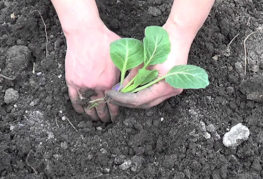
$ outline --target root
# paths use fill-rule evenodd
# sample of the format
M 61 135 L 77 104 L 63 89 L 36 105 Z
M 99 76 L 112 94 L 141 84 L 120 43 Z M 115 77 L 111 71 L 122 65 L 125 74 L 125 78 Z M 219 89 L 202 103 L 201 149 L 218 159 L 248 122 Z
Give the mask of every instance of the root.
M 246 37 L 243 42 L 244 50 L 244 64 L 245 62 L 244 68 L 244 72 L 246 76 L 247 68 L 247 63 L 248 65 L 247 56 L 247 51 L 246 42 L 249 38 L 249 37 L 258 32 L 259 31 L 255 31 L 253 32 L 246 36 Z
M 49 43 L 47 31 L 47 27 L 44 20 L 42 15 L 41 14 L 39 10 L 33 10 L 32 13 L 37 12 L 39 15 L 41 19 L 44 26 L 45 35 L 46 41 L 46 58 L 48 55 L 48 43 Z
M 59 123 L 58 125 L 58 120 L 59 119 L 55 118 L 55 122 L 58 128 L 60 128 Z
M 231 51 L 230 47 L 233 42 L 239 35 L 238 33 L 229 43 L 226 48 L 224 52 L 224 56 L 228 56 L 227 57 L 231 55 Z
M 228 48 L 230 52 L 230 46 L 233 42 L 239 35 L 239 32 L 229 43 L 227 46 L 227 50 Z
M 0 74 L 0 77 L 5 79 L 11 81 L 15 80 L 16 77 L 11 78 L 11 77 L 6 76 L 2 74 Z
M 29 153 L 28 153 L 25 161 L 26 163 L 34 172 L 36 175 L 38 173 L 36 169 L 28 162 L 28 159 L 32 152 L 32 150 L 30 150 Z
M 67 116 L 66 119 L 68 122 L 77 133 L 78 131 L 77 129 L 68 118 Z
M 107 103 L 105 96 L 104 98 L 100 98 L 93 100 L 89 101 L 89 104 L 88 109 L 91 109 L 98 106 L 100 104 L 105 103 L 103 104 Z

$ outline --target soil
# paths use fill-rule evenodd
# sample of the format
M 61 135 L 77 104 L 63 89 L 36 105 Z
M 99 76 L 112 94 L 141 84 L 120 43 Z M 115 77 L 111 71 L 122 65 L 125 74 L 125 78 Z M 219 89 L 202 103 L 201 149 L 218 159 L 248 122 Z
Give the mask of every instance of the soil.
M 211 83 L 208 88 L 201 90 L 186 90 L 180 96 L 174 97 L 151 109 L 143 110 L 122 108 L 117 121 L 108 125 L 93 122 L 85 117 L 74 112 L 67 94 L 67 89 L 64 78 L 64 60 L 66 49 L 66 43 L 56 14 L 50 2 L 46 1 L 22 0 L 23 1 L 3 0 L 0 4 L 0 78 L 0 178 L 117 178 L 172 178 L 176 179 L 191 178 L 214 179 L 227 178 L 256 179 L 263 178 L 263 106 L 262 102 L 263 61 L 263 0 L 241 0 L 217 1 L 214 6 L 207 20 L 193 43 L 189 57 L 189 63 L 201 66 L 208 71 Z M 166 21 L 173 0 L 137 0 L 125 1 L 107 0 L 98 2 L 101 17 L 110 29 L 122 36 L 142 38 L 144 28 L 149 25 L 161 25 Z M 238 123 L 242 123 L 250 129 L 250 138 L 235 148 L 226 148 L 222 142 L 223 135 L 233 126 Z M 48 34 L 48 43 L 46 43 L 45 26 Z M 9 76 L 11 80 L 5 79 L 2 75 Z M 245 71 L 245 57 L 248 63 Z M 43 16 L 45 27 L 39 14 Z M 244 51 L 245 44 L 247 53 Z

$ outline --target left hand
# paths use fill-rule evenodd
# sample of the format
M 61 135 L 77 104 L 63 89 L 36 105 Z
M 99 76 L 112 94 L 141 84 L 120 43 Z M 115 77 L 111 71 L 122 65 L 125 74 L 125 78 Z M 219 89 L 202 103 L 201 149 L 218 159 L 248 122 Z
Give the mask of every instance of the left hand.
M 110 99 L 109 101 L 114 104 L 121 106 L 132 108 L 150 108 L 159 104 L 165 100 L 173 96 L 179 95 L 183 90 L 181 89 L 176 89 L 172 87 L 164 81 L 162 81 L 148 88 L 143 90 L 136 93 L 122 93 L 115 90 L 106 91 L 106 96 Z M 187 64 L 188 55 L 193 38 L 185 38 L 184 31 L 178 30 L 174 24 L 167 22 L 162 28 L 166 29 L 169 35 L 171 43 L 171 51 L 167 60 L 163 64 L 159 64 L 151 67 L 151 69 L 155 69 L 159 71 L 159 76 L 165 75 L 173 66 Z M 138 68 L 131 70 L 124 82 L 124 86 L 137 74 Z

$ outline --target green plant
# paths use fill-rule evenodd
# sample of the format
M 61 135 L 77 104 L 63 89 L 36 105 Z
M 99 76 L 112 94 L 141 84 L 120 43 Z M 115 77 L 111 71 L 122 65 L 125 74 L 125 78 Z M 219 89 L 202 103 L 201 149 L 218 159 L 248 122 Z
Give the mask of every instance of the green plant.
M 160 64 L 166 61 L 170 52 L 170 47 L 171 47 L 168 33 L 162 27 L 156 26 L 150 26 L 145 29 L 145 37 L 142 42 L 138 40 L 131 38 L 126 38 L 120 39 L 114 42 L 110 46 L 110 53 L 112 60 L 116 66 L 121 72 L 120 91 L 124 93 L 131 92 L 137 92 L 149 87 L 157 83 L 162 80 L 164 80 L 170 85 L 175 88 L 190 89 L 194 89 L 205 88 L 209 83 L 207 74 L 205 70 L 197 66 L 191 65 L 180 65 L 173 67 L 165 76 L 158 77 L 158 70 L 149 70 L 148 67 L 153 65 Z M 137 74 L 127 85 L 123 87 L 123 82 L 126 74 L 128 70 L 132 69 L 139 66 L 142 65 Z
M 111 43 L 110 48 L 110 55 L 112 60 L 115 65 L 121 72 L 120 86 L 117 90 L 121 92 L 126 93 L 130 92 L 133 93 L 138 92 L 155 84 L 161 81 L 161 80 L 165 80 L 168 84 L 175 88 L 186 89 L 197 89 L 204 88 L 209 85 L 208 75 L 205 70 L 197 66 L 191 65 L 182 65 L 174 66 L 166 75 L 162 76 L 158 76 L 158 70 L 149 70 L 148 66 L 149 67 L 153 65 L 160 64 L 166 61 L 171 50 L 171 46 L 168 34 L 166 30 L 161 27 L 157 26 L 150 26 L 145 29 L 145 36 L 142 42 L 138 40 L 133 38 L 123 38 L 115 41 Z M 137 74 L 127 85 L 123 86 L 124 81 L 127 71 L 135 68 L 141 66 Z M 98 105 L 97 100 L 95 101 L 91 101 L 90 104 L 91 108 Z

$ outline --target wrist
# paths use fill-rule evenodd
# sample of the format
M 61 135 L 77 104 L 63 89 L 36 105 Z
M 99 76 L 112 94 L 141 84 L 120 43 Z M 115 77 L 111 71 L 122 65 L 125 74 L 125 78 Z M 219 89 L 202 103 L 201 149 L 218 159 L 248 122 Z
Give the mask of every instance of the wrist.
M 191 45 L 199 29 L 188 26 L 184 24 L 181 24 L 174 20 L 170 18 L 168 18 L 168 19 L 164 25 L 164 29 L 165 27 L 168 31 L 169 35 L 174 37 L 177 41 L 180 41 L 184 43 L 184 45 L 188 46 L 192 46 Z
M 196 35 L 196 33 L 184 27 L 182 27 L 168 20 L 164 25 L 163 27 L 167 30 L 168 33 L 172 44 L 171 49 L 181 53 L 188 54 L 192 43 Z
M 64 32 L 66 36 L 67 34 L 74 33 L 83 27 L 88 28 L 88 27 L 93 28 L 100 27 L 104 25 L 104 24 L 100 18 L 98 10 L 96 4 L 95 0 L 76 0 L 78 1 L 72 0 L 51 0 L 55 8 L 59 18 L 63 32 Z

